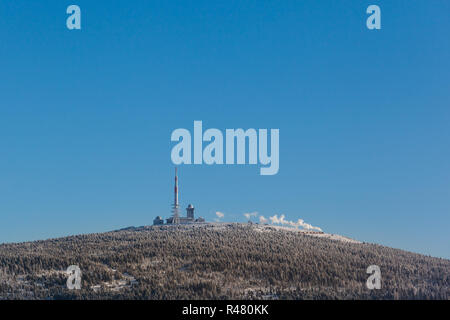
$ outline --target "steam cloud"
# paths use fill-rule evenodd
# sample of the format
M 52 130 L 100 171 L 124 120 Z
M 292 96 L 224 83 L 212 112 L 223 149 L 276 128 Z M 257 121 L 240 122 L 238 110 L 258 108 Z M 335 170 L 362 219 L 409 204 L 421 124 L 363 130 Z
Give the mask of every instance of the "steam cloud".
M 213 219 L 217 222 L 220 222 L 220 218 L 221 219 L 226 215 L 223 213 L 218 211 L 214 214 L 216 214 L 217 218 Z
M 268 218 L 270 219 L 272 224 L 276 224 L 287 225 L 292 226 L 297 228 L 301 227 L 307 230 L 311 230 L 322 231 L 322 229 L 321 228 L 312 226 L 311 224 L 305 223 L 303 219 L 298 219 L 296 222 L 294 221 L 285 220 L 285 215 L 283 214 L 278 218 L 277 214 L 271 217 Z
M 244 213 L 244 215 L 249 221 L 251 218 L 252 217 L 256 217 L 258 214 L 258 212 L 252 212 L 250 213 Z
M 223 218 L 224 217 L 224 213 L 218 211 L 217 210 L 216 215 L 218 218 Z
M 263 224 L 268 222 L 268 220 L 263 216 L 259 216 L 259 220 L 261 224 L 262 223 Z
M 278 215 L 276 214 L 268 218 L 268 219 L 261 215 L 256 211 L 254 212 L 245 213 L 243 214 L 249 221 L 253 217 L 258 218 L 260 224 L 264 224 L 268 223 L 270 219 L 270 224 L 275 224 L 289 226 L 297 228 L 302 228 L 306 230 L 313 230 L 321 232 L 323 231 L 320 227 L 312 226 L 311 224 L 307 223 L 302 219 L 298 219 L 297 221 L 286 220 L 285 214 L 281 214 L 278 218 Z M 224 217 L 224 213 L 217 211 L 216 214 L 217 218 L 214 220 L 218 222 Z

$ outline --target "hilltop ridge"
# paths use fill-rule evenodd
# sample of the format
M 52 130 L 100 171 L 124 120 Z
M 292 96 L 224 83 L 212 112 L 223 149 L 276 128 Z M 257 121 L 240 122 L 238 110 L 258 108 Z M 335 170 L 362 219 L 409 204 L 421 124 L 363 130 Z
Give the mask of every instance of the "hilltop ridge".
M 40 241 L 0 245 L 0 299 L 229 299 L 417 299 L 421 298 L 450 299 L 450 260 L 430 257 L 374 244 L 363 243 L 346 237 L 270 225 L 230 223 L 201 223 L 190 225 L 172 225 L 131 227 L 109 232 L 74 236 Z M 82 272 L 82 290 L 68 290 L 66 286 L 67 277 L 66 270 L 69 265 L 78 265 Z M 368 290 L 365 284 L 368 277 L 366 270 L 369 265 L 379 265 L 382 275 L 382 288 L 378 290 Z

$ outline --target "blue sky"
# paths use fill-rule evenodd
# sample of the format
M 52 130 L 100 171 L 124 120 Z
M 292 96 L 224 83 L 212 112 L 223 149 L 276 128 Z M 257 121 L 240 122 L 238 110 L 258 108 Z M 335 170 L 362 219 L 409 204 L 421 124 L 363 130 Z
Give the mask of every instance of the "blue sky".
M 280 128 L 280 172 L 274 176 L 260 176 L 258 166 L 180 166 L 180 199 L 182 206 L 193 203 L 198 214 L 212 221 L 217 210 L 225 213 L 224 221 L 246 221 L 242 213 L 257 211 L 266 217 L 283 214 L 290 220 L 302 219 L 328 232 L 435 256 L 450 258 L 450 81 L 449 1 L 248 1 L 32 1 L 0 1 L 0 242 L 35 240 L 72 234 L 107 231 L 132 225 L 149 225 L 156 215 L 169 216 L 172 199 L 173 167 L 170 158 L 172 131 L 177 128 L 193 129 L 193 120 L 202 120 L 204 128 Z M 66 27 L 66 8 L 71 4 L 80 5 L 82 14 L 82 31 L 69 31 Z M 371 3 L 381 6 L 382 30 L 371 31 L 366 28 L 366 9 Z

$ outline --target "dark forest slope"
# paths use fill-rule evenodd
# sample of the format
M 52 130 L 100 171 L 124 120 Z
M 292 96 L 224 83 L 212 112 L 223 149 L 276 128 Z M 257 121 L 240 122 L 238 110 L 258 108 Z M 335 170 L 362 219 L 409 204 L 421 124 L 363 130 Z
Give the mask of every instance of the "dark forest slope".
M 265 226 L 238 224 L 204 224 L 195 226 L 170 226 L 131 228 L 108 233 L 84 235 L 24 243 L 0 245 L 0 299 L 91 298 L 162 299 L 236 299 L 245 298 L 282 299 L 385 299 L 450 298 L 450 260 L 428 257 L 422 255 L 372 244 L 360 244 L 331 240 Z M 65 271 L 69 265 L 78 265 L 82 271 L 82 290 L 71 290 L 66 289 L 67 275 Z M 379 265 L 382 273 L 382 288 L 378 290 L 368 290 L 365 284 L 368 277 L 366 270 L 368 265 Z

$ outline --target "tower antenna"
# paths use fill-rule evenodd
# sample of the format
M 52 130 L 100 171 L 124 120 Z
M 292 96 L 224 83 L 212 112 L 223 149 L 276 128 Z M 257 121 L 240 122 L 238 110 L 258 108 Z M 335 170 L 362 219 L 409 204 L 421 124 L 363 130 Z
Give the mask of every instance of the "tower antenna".
M 178 184 L 177 167 L 175 167 L 175 178 L 174 197 L 174 203 L 172 207 L 173 219 L 172 223 L 174 224 L 178 224 L 180 222 L 179 215 L 179 211 L 178 192 Z

